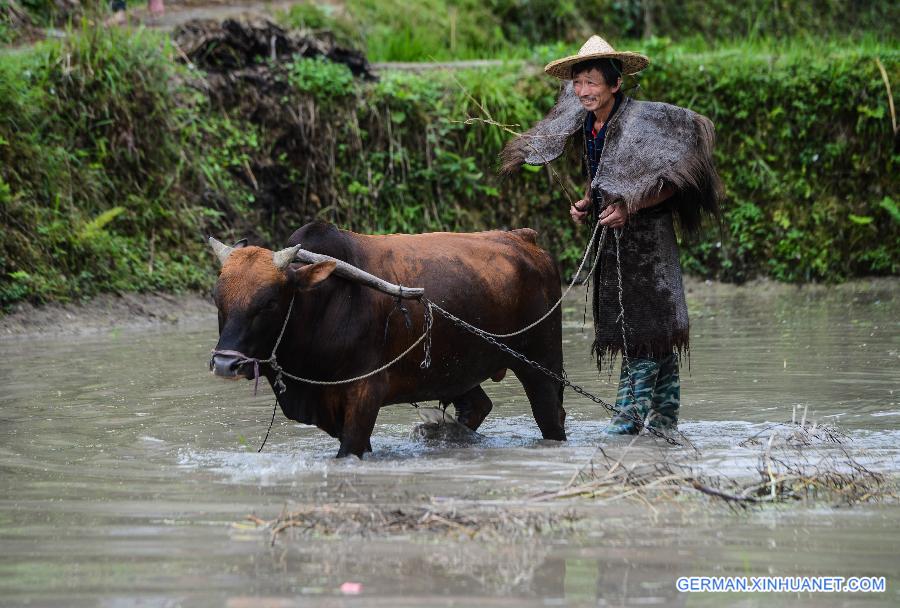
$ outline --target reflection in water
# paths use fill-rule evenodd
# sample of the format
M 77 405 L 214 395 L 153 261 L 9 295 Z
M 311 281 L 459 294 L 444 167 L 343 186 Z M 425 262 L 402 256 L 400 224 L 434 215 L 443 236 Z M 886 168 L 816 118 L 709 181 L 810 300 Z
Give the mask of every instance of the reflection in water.
M 896 606 L 900 512 L 890 505 L 838 510 L 822 506 L 735 512 L 702 500 L 646 505 L 626 500 L 605 504 L 577 503 L 585 518 L 573 532 L 483 541 L 432 536 L 313 538 L 299 534 L 270 546 L 268 533 L 236 524 L 251 512 L 270 519 L 290 504 L 411 504 L 463 509 L 468 505 L 516 505 L 533 493 L 562 486 L 599 445 L 605 418 L 595 406 L 571 392 L 566 395 L 569 443 L 542 442 L 521 388 L 513 377 L 485 387 L 496 406 L 477 437 L 461 438 L 413 432 L 420 420 L 411 407 L 383 409 L 373 439 L 374 454 L 364 462 L 333 460 L 338 443 L 321 432 L 278 417 L 264 452 L 254 453 L 269 421 L 271 396 L 250 397 L 247 383 L 229 383 L 206 375 L 203 365 L 216 336 L 213 318 L 204 326 L 165 332 L 112 331 L 108 336 L 0 342 L 0 470 L 0 591 L 8 602 L 47 605 L 294 605 L 302 600 L 336 598 L 343 582 L 361 582 L 362 592 L 353 605 L 428 606 L 455 600 L 462 605 L 585 605 L 676 604 L 699 600 L 675 592 L 674 579 L 687 575 L 888 575 L 889 592 L 866 600 Z M 683 375 L 683 431 L 702 450 L 701 467 L 728 474 L 744 474 L 756 465 L 756 451 L 738 444 L 773 421 L 789 420 L 795 406 L 807 407 L 811 418 L 838 425 L 849 434 L 857 457 L 871 467 L 897 473 L 900 448 L 898 285 L 896 281 L 825 288 L 693 286 L 689 292 L 694 336 L 690 372 Z M 576 296 L 566 307 L 565 343 L 569 378 L 612 399 L 616 377 L 597 373 L 589 358 L 591 329 L 581 329 L 582 299 Z M 640 440 L 628 458 L 687 458 L 689 451 Z M 747 598 L 748 605 L 796 602 L 794 596 Z M 840 595 L 815 598 L 815 605 L 836 605 L 855 599 Z M 626 438 L 605 441 L 609 451 L 623 450 Z M 549 503 L 562 514 L 573 503 Z

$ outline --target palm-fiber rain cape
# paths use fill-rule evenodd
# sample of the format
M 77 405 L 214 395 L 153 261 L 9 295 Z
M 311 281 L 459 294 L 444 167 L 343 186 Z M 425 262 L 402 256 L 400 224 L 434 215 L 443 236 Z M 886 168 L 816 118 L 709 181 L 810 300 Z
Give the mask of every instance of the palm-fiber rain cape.
M 667 104 L 625 98 L 608 123 L 605 144 L 591 187 L 595 222 L 600 210 L 611 204 L 624 204 L 630 214 L 618 240 L 612 230 L 604 241 L 593 283 L 594 351 L 599 366 L 626 350 L 628 357 L 658 357 L 689 350 L 689 323 L 673 221 L 677 216 L 682 232 L 693 232 L 700 228 L 701 212 L 717 216 L 723 189 L 713 163 L 714 127 L 709 119 L 690 110 Z M 501 154 L 502 172 L 511 174 L 523 164 L 544 165 L 562 155 L 569 137 L 582 129 L 586 113 L 575 93 L 571 82 L 567 82 L 548 115 L 530 130 L 508 142 Z M 665 202 L 654 207 L 639 209 L 640 202 L 659 193 L 666 184 L 674 188 L 675 194 Z M 621 262 L 622 308 L 619 302 L 619 276 L 616 248 Z M 624 323 L 619 318 L 624 307 Z

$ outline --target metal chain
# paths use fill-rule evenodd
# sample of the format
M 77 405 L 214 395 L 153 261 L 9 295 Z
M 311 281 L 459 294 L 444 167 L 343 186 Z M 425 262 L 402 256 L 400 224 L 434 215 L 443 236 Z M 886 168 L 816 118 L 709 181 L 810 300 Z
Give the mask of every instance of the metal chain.
M 627 344 L 626 325 L 622 271 L 620 248 L 620 241 L 624 228 L 615 229 L 617 274 L 618 286 L 618 298 L 620 307 L 620 311 L 618 320 L 620 321 L 623 341 L 622 346 L 622 364 L 623 370 L 627 375 L 627 379 L 628 389 L 630 393 L 630 402 L 636 404 L 635 379 L 631 369 L 630 360 Z M 650 428 L 648 425 L 650 413 L 648 410 L 648 417 L 640 421 L 641 428 Z M 633 422 L 638 420 L 637 415 L 631 415 Z
M 431 332 L 433 324 L 432 304 L 426 303 L 424 312 L 425 330 L 425 335 L 424 356 L 423 360 L 420 364 L 420 369 L 426 369 L 430 367 L 432 362 L 431 355 Z
M 620 241 L 622 232 L 622 228 L 616 228 L 614 232 L 617 269 L 617 280 L 618 300 L 620 307 L 620 312 L 617 319 L 620 323 L 621 327 L 623 342 L 623 361 L 627 363 L 629 359 L 627 348 L 627 343 L 625 319 L 624 296 L 620 249 Z
M 558 374 L 541 364 L 528 358 L 523 354 L 498 341 L 495 337 L 459 318 L 432 301 L 424 297 L 422 301 L 428 304 L 456 325 L 480 337 L 510 355 L 516 358 L 581 395 L 600 405 L 612 414 L 628 416 L 618 410 L 612 405 L 569 380 L 565 375 Z M 682 444 L 652 428 L 641 424 L 645 429 L 655 436 L 662 439 L 671 445 L 682 446 Z M 638 421 L 632 414 L 631 418 Z
M 620 307 L 620 311 L 618 320 L 620 321 L 623 341 L 622 352 L 622 361 L 623 369 L 628 370 L 628 385 L 633 403 L 635 400 L 634 377 L 630 372 L 630 359 L 627 347 L 626 322 L 625 315 L 623 282 L 620 249 L 620 238 L 624 229 L 620 228 L 613 231 L 616 242 L 616 254 L 618 290 L 618 299 Z

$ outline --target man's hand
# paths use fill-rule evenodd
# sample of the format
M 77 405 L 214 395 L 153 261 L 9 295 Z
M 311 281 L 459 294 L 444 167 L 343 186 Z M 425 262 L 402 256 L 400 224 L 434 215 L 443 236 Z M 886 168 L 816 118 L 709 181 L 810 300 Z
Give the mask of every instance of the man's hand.
M 626 222 L 628 218 L 628 214 L 623 205 L 610 205 L 601 211 L 599 218 L 599 223 L 604 226 L 608 226 L 612 228 L 621 228 Z
M 582 199 L 572 204 L 570 208 L 570 215 L 575 223 L 583 224 L 587 221 L 591 204 L 590 199 Z

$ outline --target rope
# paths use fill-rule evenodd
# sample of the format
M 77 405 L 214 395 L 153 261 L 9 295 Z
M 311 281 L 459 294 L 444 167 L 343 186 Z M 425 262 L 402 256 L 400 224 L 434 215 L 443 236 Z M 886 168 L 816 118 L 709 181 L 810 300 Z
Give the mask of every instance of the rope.
M 489 332 L 485 330 L 478 330 L 487 335 L 496 338 L 507 338 L 522 334 L 538 325 L 549 317 L 568 295 L 573 288 L 578 283 L 578 279 L 590 255 L 590 252 L 600 226 L 598 221 L 586 248 L 580 264 L 574 275 L 572 280 L 562 295 L 544 315 L 532 323 L 516 331 L 503 334 Z M 607 227 L 603 226 L 598 249 L 598 253 L 593 262 L 592 267 L 587 276 L 592 276 L 597 264 L 599 260 L 599 250 L 601 250 L 607 234 Z
M 260 364 L 268 364 L 277 376 L 272 386 L 276 393 L 281 394 L 287 389 L 282 378 L 286 377 L 299 382 L 316 385 L 336 385 L 347 384 L 368 378 L 388 369 L 408 354 L 419 344 L 428 337 L 429 339 L 425 347 L 425 357 L 421 365 L 422 369 L 428 368 L 431 363 L 430 351 L 431 347 L 430 334 L 433 323 L 433 315 L 430 309 L 430 305 L 426 307 L 425 316 L 426 328 L 422 335 L 406 350 L 391 361 L 380 367 L 362 375 L 342 380 L 327 381 L 308 379 L 288 373 L 278 364 L 276 354 L 284 335 L 290 318 L 294 303 L 294 298 L 292 297 L 280 332 L 269 358 L 261 359 L 250 357 L 238 351 L 230 350 L 212 350 L 213 357 L 218 354 L 237 357 L 239 366 L 251 362 L 254 366 L 254 385 L 253 394 L 257 395 L 260 374 L 259 369 Z
M 272 353 L 270 359 L 274 360 L 276 355 L 277 350 L 279 347 L 287 327 L 289 318 L 290 318 L 295 299 L 295 296 L 293 296 L 289 304 L 288 310 L 285 316 L 285 320 L 282 326 L 281 330 L 273 348 Z
M 430 335 L 433 324 L 433 314 L 430 305 L 426 305 L 425 314 L 425 331 L 414 343 L 396 358 L 381 367 L 366 374 L 345 380 L 333 381 L 318 381 L 304 378 L 285 372 L 277 362 L 277 351 L 284 336 L 292 311 L 294 303 L 294 297 L 292 297 L 281 329 L 270 356 L 267 360 L 249 357 L 238 351 L 228 350 L 212 350 L 212 356 L 220 354 L 238 357 L 239 366 L 248 363 L 253 363 L 254 369 L 254 382 L 253 395 L 257 394 L 260 374 L 259 367 L 261 363 L 268 364 L 276 374 L 276 378 L 273 384 L 273 390 L 278 394 L 283 394 L 287 387 L 282 380 L 285 376 L 296 381 L 319 385 L 336 385 L 350 383 L 370 377 L 387 369 L 396 363 L 410 352 L 420 343 L 427 338 L 424 358 L 420 366 L 423 370 L 431 366 L 431 344 Z M 257 453 L 261 453 L 266 443 L 272 429 L 277 410 L 278 401 L 276 397 L 269 426 Z
M 261 453 L 265 445 L 271 430 L 274 423 L 274 419 L 276 414 L 278 402 L 277 397 L 273 406 L 273 411 L 269 426 L 267 430 L 266 434 L 257 452 L 257 453 Z
M 316 385 L 324 385 L 329 386 L 334 385 L 347 384 L 368 378 L 384 371 L 398 362 L 430 335 L 432 324 L 430 310 L 431 305 L 429 303 L 426 315 L 426 328 L 423 334 L 406 350 L 391 361 L 380 367 L 367 373 L 351 378 L 340 380 L 330 381 L 314 380 L 305 378 L 291 374 L 279 368 L 277 373 L 296 381 Z M 426 347 L 426 354 L 422 364 L 423 369 L 430 366 L 430 340 Z

